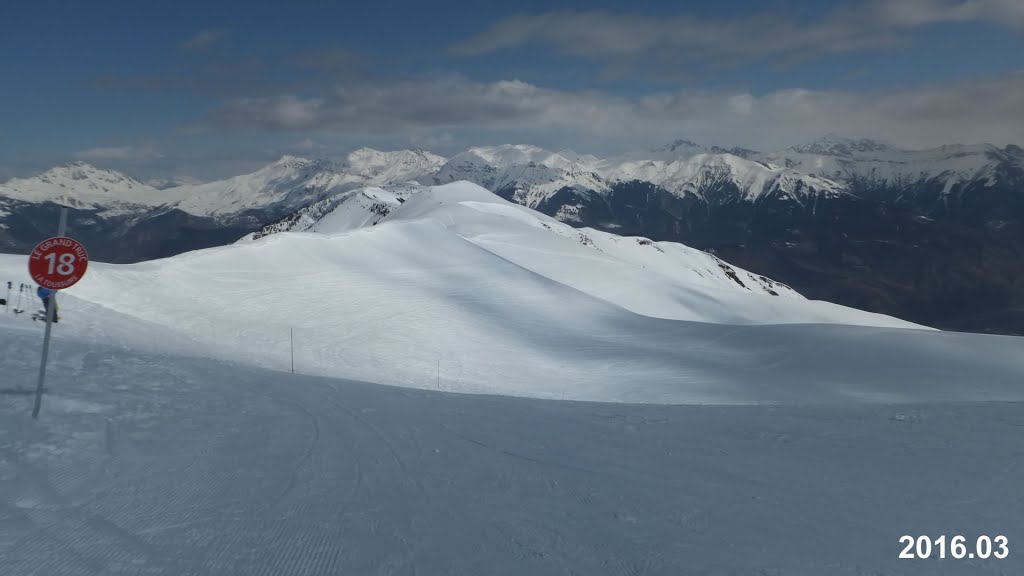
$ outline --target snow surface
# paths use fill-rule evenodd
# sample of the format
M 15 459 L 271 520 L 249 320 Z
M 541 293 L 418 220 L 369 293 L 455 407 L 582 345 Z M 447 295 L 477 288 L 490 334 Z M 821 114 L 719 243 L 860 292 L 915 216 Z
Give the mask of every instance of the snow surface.
M 1024 536 L 1020 431 L 1024 416 L 1024 339 L 906 328 L 896 320 L 806 299 L 733 270 L 750 288 L 737 285 L 714 258 L 682 246 L 575 230 L 464 183 L 419 190 L 368 228 L 354 206 L 319 221 L 320 232 L 286 233 L 131 266 L 93 263 L 85 280 L 62 295 L 40 421 L 29 417 L 43 327 L 22 315 L 0 314 L 0 574 L 213 576 L 359 574 L 496 574 L 1017 575 L 1024 569 L 1017 546 Z M 1008 560 L 899 560 L 901 535 L 1006 535 L 1011 551 Z M 0 254 L 0 281 L 25 282 L 27 257 Z M 289 330 L 295 329 L 295 374 L 290 374 Z
M 939 403 L 924 386 L 909 404 L 878 404 L 853 396 L 827 405 L 802 403 L 799 395 L 819 373 L 779 382 L 795 400 L 779 406 L 665 406 L 568 402 L 421 391 L 282 373 L 161 352 L 163 336 L 106 310 L 112 337 L 81 338 L 75 323 L 99 313 L 68 297 L 68 324 L 58 324 L 40 421 L 30 417 L 41 327 L 0 313 L 0 508 L 0 574 L 74 575 L 315 576 L 330 574 L 518 575 L 579 574 L 992 575 L 1017 575 L 1024 567 L 1017 546 L 1024 536 L 1019 487 L 1024 479 L 1019 439 L 1024 403 Z M 898 560 L 901 535 L 1006 535 L 1011 551 L 1008 560 Z M 738 357 L 757 353 L 755 342 L 792 342 L 793 333 L 762 333 L 731 341 Z M 731 371 L 734 387 L 751 391 L 764 385 L 761 371 Z M 979 401 L 992 383 L 978 373 L 960 383 Z M 945 333 L 914 332 L 938 349 Z M 808 328 L 808 345 L 828 335 Z M 787 361 L 814 364 L 813 358 L 800 355 Z M 911 356 L 909 371 L 927 367 Z M 133 333 L 130 348 L 119 345 Z

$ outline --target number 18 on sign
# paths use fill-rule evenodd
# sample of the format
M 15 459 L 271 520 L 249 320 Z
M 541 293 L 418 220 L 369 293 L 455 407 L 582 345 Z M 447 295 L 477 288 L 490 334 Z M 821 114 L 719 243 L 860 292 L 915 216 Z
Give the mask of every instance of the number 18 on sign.
M 81 280 L 88 266 L 88 256 L 86 250 L 80 243 L 73 239 L 65 237 L 55 237 L 46 240 L 37 245 L 30 256 L 29 265 L 29 271 L 33 280 L 39 285 L 52 290 L 59 290 L 69 288 Z
M 34 248 L 29 259 L 29 273 L 34 282 L 40 286 L 52 291 L 46 301 L 46 324 L 42 355 L 33 411 L 33 418 L 38 418 L 45 375 L 50 338 L 56 303 L 56 291 L 69 288 L 81 280 L 87 270 L 89 259 L 85 248 L 75 240 L 61 235 L 43 241 Z

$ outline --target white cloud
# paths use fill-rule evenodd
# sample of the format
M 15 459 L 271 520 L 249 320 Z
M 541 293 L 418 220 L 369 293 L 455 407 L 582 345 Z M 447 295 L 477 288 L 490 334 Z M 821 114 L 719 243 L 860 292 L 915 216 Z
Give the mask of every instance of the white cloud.
M 414 134 L 409 139 L 409 143 L 414 147 L 434 150 L 441 149 L 447 149 L 457 144 L 457 140 L 453 134 L 447 131 L 439 133 L 430 132 L 425 134 Z
M 247 98 L 230 101 L 214 114 L 214 119 L 221 125 L 292 130 L 318 130 L 364 132 L 390 132 L 414 127 L 459 126 L 476 123 L 492 125 L 544 114 L 555 93 L 515 80 L 490 83 L 476 83 L 457 76 L 435 79 L 407 80 L 384 84 L 364 84 L 340 86 L 326 95 L 302 98 L 289 94 L 273 97 Z
M 211 29 L 205 29 L 200 31 L 193 36 L 185 40 L 181 44 L 181 48 L 192 51 L 203 51 L 224 40 L 229 36 L 230 31 L 224 28 L 213 28 Z
M 1024 72 L 908 89 L 865 92 L 789 89 L 758 95 L 740 91 L 697 91 L 663 92 L 633 99 L 595 91 L 557 91 L 518 81 L 480 83 L 458 77 L 345 87 L 327 95 L 305 99 L 290 95 L 228 102 L 212 119 L 221 125 L 291 132 L 325 133 L 336 136 L 429 134 L 473 131 L 493 139 L 527 138 L 548 146 L 615 151 L 681 137 L 713 144 L 769 149 L 811 140 L 831 131 L 854 137 L 881 138 L 903 146 L 926 146 L 957 142 L 1024 143 Z
M 74 153 L 73 156 L 76 159 L 92 161 L 127 161 L 144 160 L 157 158 L 161 155 L 151 146 L 122 146 L 118 147 L 99 147 L 82 150 Z
M 306 138 L 289 147 L 292 149 L 297 150 L 306 150 L 306 151 L 325 148 L 325 146 L 320 144 L 316 142 L 310 138 Z
M 651 67 L 680 70 L 768 59 L 804 58 L 876 48 L 898 42 L 907 31 L 926 25 L 950 22 L 986 21 L 1001 26 L 1024 27 L 1024 2 L 1019 0 L 869 0 L 865 2 L 842 4 L 818 19 L 807 21 L 766 13 L 725 20 L 711 20 L 685 14 L 663 16 L 597 11 L 567 11 L 514 15 L 499 20 L 478 34 L 453 46 L 453 53 L 468 55 L 481 54 L 523 46 L 546 45 L 566 54 L 606 61 L 610 70 L 620 73 L 631 69 L 645 71 Z

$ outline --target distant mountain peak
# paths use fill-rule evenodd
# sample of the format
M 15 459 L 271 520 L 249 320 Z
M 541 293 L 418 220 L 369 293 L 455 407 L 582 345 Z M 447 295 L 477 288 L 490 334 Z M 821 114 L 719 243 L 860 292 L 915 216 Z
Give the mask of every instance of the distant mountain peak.
M 93 165 L 83 161 L 75 161 L 53 167 L 33 177 L 38 178 L 69 177 L 78 179 L 82 179 L 92 177 L 102 177 L 119 179 L 137 182 L 137 180 L 117 171 L 108 169 L 99 168 Z
M 504 145 L 472 147 L 455 156 L 451 160 L 462 161 L 470 159 L 481 160 L 495 167 L 502 168 L 532 163 L 541 164 L 569 165 L 573 161 L 557 153 L 534 145 L 522 144 L 502 144 Z
M 660 150 L 672 152 L 682 149 L 689 148 L 699 148 L 703 150 L 704 146 L 692 141 L 684 139 L 677 139 L 667 145 L 663 146 Z
M 54 167 L 28 178 L 14 178 L 0 186 L 0 196 L 12 198 L 33 203 L 51 202 L 82 209 L 100 208 L 115 214 L 129 209 L 126 205 L 138 205 L 149 206 L 163 203 L 163 198 L 156 189 L 118 171 L 99 168 L 82 161 L 76 161 Z
M 854 138 L 842 137 L 832 132 L 807 144 L 794 146 L 790 148 L 793 152 L 834 156 L 854 156 L 859 154 L 881 152 L 889 152 L 897 150 L 886 142 L 864 138 Z
M 310 158 L 291 155 L 284 155 L 278 160 L 268 166 L 279 166 L 289 168 L 304 168 L 306 167 L 320 165 L 330 163 L 322 158 Z
M 390 161 L 401 161 L 413 159 L 431 162 L 443 162 L 444 158 L 425 149 L 408 149 L 389 151 L 383 151 L 367 147 L 363 147 L 354 150 L 347 155 L 347 159 L 350 163 L 354 163 L 366 161 L 385 162 Z
M 6 185 L 11 188 L 45 186 L 49 185 L 75 189 L 80 188 L 107 191 L 126 189 L 149 189 L 150 187 L 136 179 L 115 170 L 99 168 L 83 161 L 76 161 L 54 167 L 28 178 L 10 180 Z

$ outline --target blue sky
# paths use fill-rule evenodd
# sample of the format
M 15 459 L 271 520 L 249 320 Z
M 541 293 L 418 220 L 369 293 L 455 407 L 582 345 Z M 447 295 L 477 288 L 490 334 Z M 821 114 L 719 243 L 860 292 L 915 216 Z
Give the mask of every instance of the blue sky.
M 1024 3 L 1017 0 L 866 0 L 858 2 L 787 0 L 713 2 L 647 1 L 615 2 L 464 1 L 343 3 L 254 1 L 234 4 L 184 0 L 176 2 L 8 2 L 0 33 L 0 60 L 5 80 L 0 99 L 0 180 L 79 158 L 144 178 L 177 175 L 213 179 L 253 168 L 285 153 L 332 156 L 363 145 L 385 148 L 425 147 L 446 154 L 468 146 L 519 141 L 604 155 L 656 145 L 675 138 L 764 149 L 781 148 L 831 132 L 918 147 L 954 142 L 1024 143 Z

